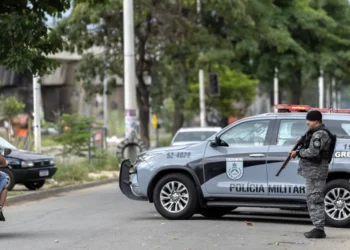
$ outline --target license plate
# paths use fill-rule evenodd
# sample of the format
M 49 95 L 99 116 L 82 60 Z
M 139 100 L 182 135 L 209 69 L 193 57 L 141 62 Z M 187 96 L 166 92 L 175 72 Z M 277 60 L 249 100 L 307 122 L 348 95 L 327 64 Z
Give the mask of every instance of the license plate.
M 40 170 L 39 175 L 40 177 L 47 176 L 49 175 L 49 171 L 47 170 Z

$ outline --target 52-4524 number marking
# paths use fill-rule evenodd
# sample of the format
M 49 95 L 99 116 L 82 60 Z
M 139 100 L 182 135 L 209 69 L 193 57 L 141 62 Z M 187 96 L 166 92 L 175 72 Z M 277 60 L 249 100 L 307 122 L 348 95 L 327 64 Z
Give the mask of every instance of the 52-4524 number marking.
M 169 152 L 167 153 L 167 157 L 168 159 L 177 158 L 190 158 L 191 154 L 190 152 L 179 152 L 175 153 L 173 152 Z

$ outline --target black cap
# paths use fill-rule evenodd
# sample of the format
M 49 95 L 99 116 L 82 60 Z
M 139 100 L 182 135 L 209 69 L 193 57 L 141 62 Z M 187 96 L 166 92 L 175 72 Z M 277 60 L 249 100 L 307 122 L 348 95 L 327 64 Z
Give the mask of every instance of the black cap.
M 320 111 L 314 110 L 313 111 L 309 111 L 307 114 L 306 119 L 310 121 L 320 121 L 321 123 L 322 119 L 322 115 Z

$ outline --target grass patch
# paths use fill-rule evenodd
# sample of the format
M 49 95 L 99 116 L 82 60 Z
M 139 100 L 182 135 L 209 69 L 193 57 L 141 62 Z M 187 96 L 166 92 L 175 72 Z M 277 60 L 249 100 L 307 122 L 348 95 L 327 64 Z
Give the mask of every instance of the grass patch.
M 170 146 L 170 142 L 171 144 L 172 137 L 163 137 L 159 139 L 159 147 L 165 147 Z
M 10 197 L 21 195 L 27 192 L 19 191 L 9 191 L 7 196 Z
M 87 179 L 89 171 L 88 164 L 87 165 L 85 161 L 80 162 L 60 161 L 56 163 L 57 168 L 57 172 L 52 178 L 59 182 L 80 182 Z
M 88 173 L 98 173 L 102 171 L 119 171 L 119 165 L 120 161 L 115 155 L 109 154 L 103 159 L 93 159 L 89 164 L 89 160 L 78 161 L 80 162 L 61 161 L 57 162 L 57 172 L 52 178 L 58 182 L 72 183 L 77 182 L 82 182 L 86 181 L 97 180 L 95 179 L 89 178 Z M 109 178 L 106 176 L 102 176 L 98 178 L 103 180 Z
M 56 146 L 60 145 L 55 141 L 55 136 L 49 135 L 42 135 L 41 140 L 41 146 L 44 147 Z

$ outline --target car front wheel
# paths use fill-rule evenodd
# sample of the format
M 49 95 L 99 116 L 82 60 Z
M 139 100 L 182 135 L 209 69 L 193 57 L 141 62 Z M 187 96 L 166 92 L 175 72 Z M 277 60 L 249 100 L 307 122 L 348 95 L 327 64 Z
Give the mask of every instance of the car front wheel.
M 178 220 L 187 219 L 191 218 L 198 208 L 198 196 L 195 185 L 192 179 L 186 175 L 177 173 L 175 174 L 169 174 L 160 179 L 156 185 L 153 194 L 153 198 L 155 207 L 160 214 L 165 218 L 174 220 Z
M 43 187 L 46 181 L 45 180 L 41 180 L 39 181 L 28 182 L 24 183 L 24 185 L 25 187 L 30 190 L 35 190 L 39 189 Z
M 350 184 L 348 180 L 342 179 L 338 179 L 329 182 L 326 186 L 325 191 L 325 197 L 324 201 L 325 203 L 326 219 L 326 223 L 331 226 L 340 227 L 350 227 Z

